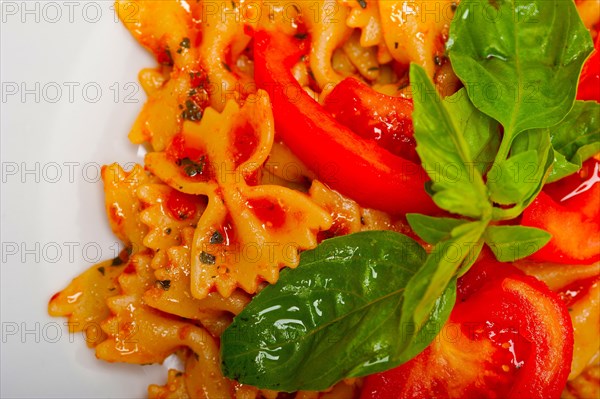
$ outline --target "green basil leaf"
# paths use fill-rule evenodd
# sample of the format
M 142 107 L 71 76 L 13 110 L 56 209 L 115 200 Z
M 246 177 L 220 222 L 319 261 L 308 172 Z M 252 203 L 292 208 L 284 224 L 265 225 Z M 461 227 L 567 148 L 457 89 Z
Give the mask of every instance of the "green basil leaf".
M 480 218 L 491 212 L 485 185 L 479 171 L 473 168 L 474 158 L 461 128 L 477 128 L 481 123 L 468 124 L 455 115 L 460 112 L 468 120 L 474 109 L 463 92 L 456 93 L 450 100 L 442 102 L 435 88 L 424 70 L 415 64 L 411 64 L 410 75 L 414 103 L 413 120 L 417 145 L 416 149 L 422 161 L 422 165 L 432 180 L 433 200 L 441 208 L 454 213 L 474 218 Z
M 533 129 L 519 135 L 513 142 L 510 158 L 504 161 L 498 161 L 498 168 L 493 167 L 487 175 L 487 184 L 490 191 L 490 197 L 494 202 L 504 205 L 514 205 L 509 208 L 494 208 L 493 213 L 494 220 L 505 220 L 517 217 L 532 202 L 542 189 L 549 174 L 554 160 L 553 151 L 550 141 L 549 129 Z
M 511 157 L 506 160 L 496 163 L 487 176 L 487 185 L 490 191 L 490 197 L 496 204 L 507 205 L 522 202 L 531 190 L 530 185 L 536 183 L 529 179 L 525 179 L 524 175 L 524 171 L 532 168 L 535 170 L 539 168 L 537 161 L 538 155 L 536 150 L 528 150 Z
M 451 233 L 451 238 L 438 243 L 427 257 L 426 261 L 416 274 L 412 277 L 404 292 L 404 302 L 402 306 L 402 325 L 415 325 L 416 332 L 425 325 L 438 298 L 444 293 L 460 268 L 461 273 L 467 272 L 460 267 L 466 262 L 472 264 L 474 259 L 467 259 L 468 255 L 474 253 L 479 245 L 482 236 L 489 221 L 480 221 L 464 223 L 454 228 Z M 411 338 L 402 335 L 402 339 Z
M 564 120 L 554 127 L 550 128 L 550 137 L 552 145 L 554 149 L 554 164 L 547 182 L 554 182 L 575 172 L 581 168 L 583 162 L 600 151 L 600 103 L 593 101 L 584 102 L 582 101 L 576 101 L 571 111 Z
M 501 138 L 498 122 L 481 112 L 468 100 L 467 91 L 463 88 L 453 95 L 444 99 L 444 103 L 449 112 L 450 116 L 455 122 L 458 129 L 462 132 L 469 151 L 469 157 L 473 163 L 472 165 L 478 170 L 481 175 L 485 174 L 494 161 L 500 144 Z
M 520 204 L 528 200 L 542 186 L 547 173 L 553 161 L 553 152 L 550 140 L 549 129 L 533 129 L 519 135 L 513 142 L 509 159 L 498 161 L 487 175 L 487 183 L 490 193 L 490 198 L 495 202 L 503 205 Z
M 426 258 L 425 250 L 415 241 L 401 234 L 389 231 L 369 231 L 338 237 L 325 241 L 315 249 L 303 252 L 298 268 L 282 270 L 278 283 L 264 288 L 236 318 L 221 337 L 221 356 L 224 375 L 240 382 L 264 388 L 290 392 L 300 390 L 319 390 L 327 388 L 343 378 L 370 374 L 394 367 L 408 360 L 426 347 L 437 333 L 452 308 L 455 293 L 451 288 L 431 307 L 429 320 L 417 333 L 401 328 L 400 321 L 404 290 Z M 403 334 L 410 335 L 402 340 Z
M 410 226 L 417 235 L 426 242 L 430 244 L 436 244 L 441 241 L 450 239 L 452 230 L 456 227 L 467 222 L 468 221 L 453 218 L 435 217 L 419 214 L 411 213 L 413 214 L 406 214 L 407 222 L 408 220 Z
M 547 182 L 550 183 L 559 180 L 564 177 L 568 176 L 578 171 L 581 167 L 582 162 L 582 158 L 588 159 L 588 156 L 583 157 L 579 156 L 575 163 L 568 161 L 564 155 L 554 150 L 554 162 L 549 176 Z M 592 150 L 595 150 L 591 155 L 595 153 L 600 152 L 600 146 L 598 149 L 595 145 L 591 145 L 582 147 L 582 154 L 588 155 L 587 150 L 591 147 Z
M 497 0 L 493 1 L 461 0 L 452 23 L 447 47 L 454 71 L 466 86 L 471 100 L 477 108 L 500 122 L 504 128 L 504 137 L 497 160 L 505 159 L 515 136 L 528 129 L 550 127 L 560 122 L 570 110 L 575 99 L 578 77 L 584 62 L 593 48 L 591 36 L 583 24 L 573 1 L 557 0 Z
M 456 301 L 456 279 L 451 280 L 443 294 L 435 301 L 432 311 L 428 319 L 422 327 L 417 329 L 414 323 L 402 324 L 401 336 L 408 337 L 413 337 L 413 339 L 408 339 L 403 347 L 400 364 L 412 359 L 420 353 L 436 338 L 448 319 Z
M 488 226 L 484 235 L 486 243 L 495 255 L 498 260 L 502 262 L 511 262 L 531 255 L 536 252 L 549 242 L 551 238 L 551 234 L 543 230 L 531 227 L 521 226 Z
M 522 169 L 519 178 L 523 185 L 527 187 L 525 199 L 517 202 L 522 207 L 521 211 L 530 204 L 541 190 L 549 175 L 554 159 L 553 154 L 554 152 L 551 145 L 549 129 L 533 129 L 519 135 L 514 141 L 511 150 L 511 156 L 517 156 L 522 153 L 528 152 L 535 150 L 538 159 L 532 164 L 526 164 Z

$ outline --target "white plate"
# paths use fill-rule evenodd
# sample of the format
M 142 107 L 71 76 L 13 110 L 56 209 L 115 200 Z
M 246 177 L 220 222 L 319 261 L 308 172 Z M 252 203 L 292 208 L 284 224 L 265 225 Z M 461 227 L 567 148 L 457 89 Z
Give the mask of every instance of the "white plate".
M 63 318 L 50 318 L 46 311 L 49 297 L 97 260 L 114 257 L 119 242 L 110 232 L 104 211 L 102 185 L 98 177 L 100 165 L 116 161 L 123 163 L 140 160 L 136 147 L 127 141 L 127 133 L 145 99 L 137 80 L 137 73 L 142 67 L 155 66 L 152 58 L 142 50 L 115 17 L 111 1 L 20 2 L 6 1 L 1 3 L 1 78 L 2 82 L 1 125 L 2 188 L 1 199 L 2 234 L 1 299 L 1 398 L 96 398 L 100 397 L 133 398 L 145 397 L 147 384 L 166 382 L 166 366 L 138 366 L 106 363 L 96 359 L 93 351 L 87 348 L 81 334 L 69 335 Z

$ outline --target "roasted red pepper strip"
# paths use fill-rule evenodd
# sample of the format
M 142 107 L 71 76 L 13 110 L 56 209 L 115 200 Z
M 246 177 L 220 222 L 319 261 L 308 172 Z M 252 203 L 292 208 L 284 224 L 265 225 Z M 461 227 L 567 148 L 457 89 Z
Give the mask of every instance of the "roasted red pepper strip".
M 448 322 L 434 342 L 417 357 L 397 368 L 367 377 L 364 384 L 361 399 L 440 398 L 537 398 L 544 399 L 559 398 L 564 387 L 570 370 L 573 347 L 573 333 L 571 321 L 566 307 L 559 297 L 538 280 L 525 275 L 509 264 L 500 264 L 489 259 L 474 266 L 459 285 L 457 303 Z
M 374 208 L 397 214 L 412 212 L 432 213 L 437 209 L 424 189 L 426 178 L 419 165 L 390 153 L 373 142 L 362 138 L 338 122 L 303 90 L 294 78 L 290 69 L 300 58 L 302 41 L 290 38 L 284 35 L 259 30 L 254 37 L 255 79 L 258 86 L 270 93 L 277 133 L 291 150 L 310 168 L 314 171 L 322 182 L 357 201 L 362 206 Z
M 364 138 L 375 141 L 378 145 L 401 157 L 420 164 L 420 160 L 415 149 L 416 145 L 411 115 L 413 110 L 412 100 L 404 98 L 385 95 L 377 92 L 367 85 L 353 78 L 346 78 L 335 86 L 331 93 L 325 98 L 324 105 L 325 109 L 331 112 L 336 120 Z
M 596 38 L 595 45 L 595 49 L 592 55 L 586 62 L 583 67 L 579 83 L 577 95 L 577 100 L 594 100 L 600 103 L 600 33 Z

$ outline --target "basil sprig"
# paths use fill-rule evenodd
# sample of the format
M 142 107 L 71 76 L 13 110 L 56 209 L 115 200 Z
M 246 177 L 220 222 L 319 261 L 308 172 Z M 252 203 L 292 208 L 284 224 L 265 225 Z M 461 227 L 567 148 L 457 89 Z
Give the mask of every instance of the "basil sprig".
M 551 172 L 555 159 L 562 161 L 556 173 L 558 177 L 573 169 L 573 165 L 580 165 L 584 156 L 591 156 L 599 143 L 593 131 L 592 105 L 576 105 L 573 112 L 578 77 L 585 60 L 592 50 L 591 38 L 581 21 L 573 3 L 560 0 L 500 0 L 489 3 L 476 0 L 462 0 L 451 25 L 448 51 L 454 70 L 466 87 L 452 96 L 442 100 L 422 68 L 411 64 L 410 75 L 414 105 L 413 119 L 418 152 L 425 170 L 431 179 L 432 197 L 437 206 L 461 218 L 434 218 L 423 215 L 407 215 L 409 224 L 422 239 L 436 246 L 405 292 L 404 322 L 412 321 L 418 326 L 426 323 L 433 301 L 446 290 L 449 282 L 468 271 L 486 243 L 499 261 L 514 261 L 534 253 L 551 239 L 551 235 L 543 230 L 522 226 L 497 226 L 492 222 L 516 218 L 536 198 Z M 592 133 L 583 139 L 568 132 L 577 116 L 585 126 L 579 132 Z M 492 21 L 486 7 L 498 11 Z M 561 148 L 565 155 L 554 150 L 553 146 Z M 456 171 L 452 175 L 443 171 Z
M 413 117 L 418 154 L 431 180 L 430 191 L 436 204 L 457 218 L 410 214 L 406 216 L 413 230 L 434 248 L 428 255 L 414 240 L 394 232 L 364 232 L 327 240 L 313 250 L 302 253 L 299 268 L 282 270 L 279 282 L 262 290 L 220 337 L 223 374 L 242 383 L 279 391 L 322 390 L 344 378 L 361 376 L 395 367 L 417 355 L 431 342 L 449 316 L 456 297 L 456 279 L 468 271 L 486 244 L 500 261 L 512 261 L 529 255 L 549 241 L 549 233 L 531 227 L 502 225 L 495 222 L 516 218 L 534 199 L 547 181 L 555 181 L 577 170 L 600 146 L 598 104 L 574 101 L 577 80 L 583 63 L 592 50 L 592 43 L 572 1 L 556 0 L 461 0 L 451 25 L 448 51 L 453 67 L 466 88 L 442 100 L 422 68 L 412 65 L 410 75 L 414 104 Z
M 580 18 L 577 9 L 571 1 L 557 0 L 501 0 L 495 1 L 467 0 L 461 2 L 452 21 L 447 48 L 454 71 L 466 87 L 470 99 L 477 109 L 500 123 L 503 128 L 503 137 L 493 164 L 494 174 L 488 177 L 488 187 L 492 201 L 503 206 L 494 208 L 494 220 L 506 220 L 515 218 L 535 199 L 549 174 L 554 160 L 553 137 L 557 139 L 554 127 L 572 118 L 568 116 L 574 104 L 579 74 L 583 64 L 593 48 L 591 37 Z M 588 147 L 580 155 L 589 156 L 592 148 Z M 522 144 L 532 141 L 530 146 Z

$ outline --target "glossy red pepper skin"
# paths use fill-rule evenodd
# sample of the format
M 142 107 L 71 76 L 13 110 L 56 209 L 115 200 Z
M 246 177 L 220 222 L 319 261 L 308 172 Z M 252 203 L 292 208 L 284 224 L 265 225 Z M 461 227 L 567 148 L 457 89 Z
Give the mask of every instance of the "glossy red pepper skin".
M 589 180 L 595 172 L 596 167 L 600 168 L 600 161 L 591 158 L 583 163 L 582 167 L 579 171 L 556 182 L 544 186 L 543 191 L 551 197 L 556 203 L 561 205 L 572 211 L 578 211 L 583 214 L 586 218 L 591 219 L 600 220 L 600 184 L 596 183 L 588 190 L 582 192 L 564 201 L 560 201 L 570 194 L 583 183 Z
M 564 387 L 570 370 L 573 347 L 573 333 L 571 321 L 566 307 L 559 297 L 538 280 L 524 274 L 509 264 L 501 264 L 489 259 L 479 262 L 460 280 L 457 302 L 449 321 L 436 340 L 417 357 L 397 368 L 367 377 L 364 383 L 361 399 L 444 398 L 509 398 L 546 399 L 559 398 Z
M 558 181 L 547 185 L 534 201 L 523 213 L 521 224 L 527 226 L 541 228 L 551 233 L 553 237 L 546 245 L 529 257 L 529 259 L 546 262 L 569 264 L 590 264 L 600 259 L 600 183 L 596 182 L 586 190 L 581 190 L 578 194 L 562 200 L 572 193 L 585 182 L 593 178 L 596 168 L 600 166 L 600 162 L 592 158 L 584 163 L 580 171 Z
M 600 260 L 600 221 L 596 218 L 589 218 L 578 210 L 573 210 L 553 200 L 548 194 L 541 192 L 531 205 L 523 212 L 522 225 L 540 228 L 550 232 L 553 236 L 547 244 L 531 256 L 532 260 L 569 264 L 589 264 Z M 598 187 L 594 190 L 598 194 Z
M 600 102 L 600 34 L 596 37 L 595 44 L 595 50 L 586 62 L 583 67 L 579 83 L 577 95 L 577 100 L 592 100 Z
M 368 85 L 350 77 L 338 83 L 325 99 L 324 108 L 332 113 L 336 120 L 362 137 L 366 139 L 375 141 L 378 145 L 398 156 L 416 163 L 420 165 L 420 160 L 416 151 L 416 142 L 413 136 L 414 132 L 411 115 L 413 110 L 412 100 L 406 98 L 389 96 L 375 91 Z
M 434 213 L 437 208 L 423 187 L 427 179 L 419 165 L 390 153 L 373 142 L 362 138 L 335 120 L 330 113 L 308 95 L 295 80 L 290 69 L 299 59 L 302 49 L 302 41 L 290 38 L 284 35 L 265 31 L 257 31 L 254 36 L 255 80 L 258 86 L 269 93 L 273 110 L 277 133 L 291 150 L 311 169 L 315 172 L 320 180 L 332 188 L 353 199 L 363 206 L 377 209 L 396 214 L 411 212 Z

